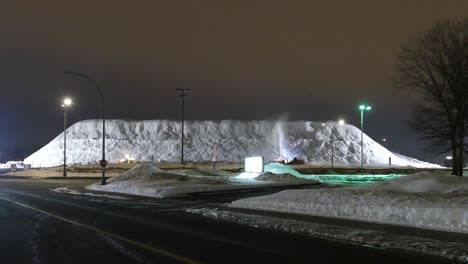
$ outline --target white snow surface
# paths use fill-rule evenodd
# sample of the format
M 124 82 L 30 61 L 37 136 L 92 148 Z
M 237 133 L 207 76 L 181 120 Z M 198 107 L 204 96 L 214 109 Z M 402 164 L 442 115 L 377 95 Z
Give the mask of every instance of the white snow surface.
M 216 208 L 209 207 L 205 208 L 191 208 L 184 211 L 195 214 L 200 214 L 207 217 L 229 221 L 251 226 L 256 228 L 260 227 L 273 229 L 279 231 L 311 236 L 329 240 L 345 242 L 357 243 L 361 245 L 373 246 L 385 249 L 414 252 L 416 253 L 442 257 L 466 263 L 468 263 L 468 242 L 453 241 L 441 240 L 437 237 L 431 239 L 415 236 L 413 233 L 408 236 L 395 234 L 385 231 L 381 231 L 371 230 L 367 228 L 360 228 L 340 226 L 333 223 L 329 224 L 324 224 L 276 217 L 235 212 L 221 208 Z
M 396 179 L 364 186 L 341 188 L 298 190 L 287 190 L 274 194 L 266 196 L 243 199 L 235 201 L 229 206 L 233 207 L 264 210 L 350 219 L 362 221 L 383 223 L 464 233 L 468 233 L 468 178 L 451 176 L 441 173 L 421 172 Z
M 411 175 L 402 177 L 387 181 L 378 182 L 371 185 L 365 185 L 349 187 L 353 189 L 359 189 L 373 191 L 389 191 L 403 193 L 419 193 L 442 194 L 459 195 L 468 197 L 468 178 L 451 176 L 443 172 L 421 172 Z
M 217 161 L 235 162 L 242 163 L 245 157 L 252 156 L 263 156 L 267 162 L 278 159 L 290 160 L 296 157 L 314 165 L 329 165 L 331 158 L 331 136 L 335 138 L 335 165 L 340 166 L 360 166 L 360 130 L 352 125 L 339 125 L 332 131 L 329 126 L 322 126 L 322 122 L 302 121 L 275 121 L 271 120 L 253 121 L 243 121 L 225 120 L 221 121 L 185 121 L 185 160 L 197 162 L 212 160 L 214 148 Z M 172 162 L 180 160 L 180 137 L 181 125 L 180 121 L 160 120 L 132 121 L 115 119 L 106 121 L 106 158 L 109 162 L 114 163 L 128 155 L 138 161 Z M 83 165 L 96 163 L 101 159 L 102 139 L 102 120 L 84 120 L 73 125 L 67 129 L 67 164 Z M 396 166 L 435 167 L 436 165 L 409 158 L 389 151 L 366 135 L 364 135 L 364 157 L 366 166 L 388 166 L 388 158 L 392 157 L 392 164 Z M 25 164 L 30 164 L 34 167 L 51 167 L 63 164 L 63 132 L 45 146 L 25 159 Z M 331 127 L 336 123 L 330 122 Z
M 53 191 L 59 193 L 63 193 L 75 195 L 82 195 L 95 197 L 102 198 L 107 198 L 121 200 L 128 200 L 128 198 L 116 195 L 102 194 L 100 194 L 85 192 L 84 193 L 80 191 L 76 190 L 70 189 L 67 187 L 57 187 L 59 188 L 50 189 L 50 191 Z
M 275 162 L 274 163 L 270 163 L 266 165 L 265 164 L 264 171 L 267 172 L 268 172 L 276 174 L 288 174 L 293 175 L 297 177 L 303 177 L 303 175 L 289 166 L 281 163 Z
M 239 179 L 235 176 L 196 176 L 197 171 L 192 171 L 185 170 L 182 175 L 181 172 L 177 173 L 166 172 L 162 170 L 150 163 L 141 163 L 136 165 L 131 169 L 120 176 L 110 179 L 106 185 L 101 185 L 98 183 L 87 186 L 86 189 L 100 191 L 122 193 L 159 198 L 164 198 L 196 193 L 249 188 L 257 188 L 267 186 L 291 186 L 307 184 L 318 184 L 318 181 L 298 178 L 289 174 L 276 174 L 266 173 L 259 176 L 259 179 Z M 220 173 L 220 171 L 215 172 Z

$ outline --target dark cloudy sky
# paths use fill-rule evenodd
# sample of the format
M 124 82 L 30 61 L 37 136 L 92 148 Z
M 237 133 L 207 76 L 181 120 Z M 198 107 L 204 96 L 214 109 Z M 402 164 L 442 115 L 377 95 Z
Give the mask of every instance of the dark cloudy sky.
M 375 108 L 366 118 L 367 133 L 375 139 L 388 138 L 387 144 L 390 149 L 409 155 L 428 158 L 432 155 L 421 153 L 422 144 L 407 126 L 411 104 L 415 96 L 394 88 L 396 57 L 401 45 L 415 33 L 426 30 L 438 19 L 458 19 L 468 15 L 468 1 L 432 0 L 300 1 L 215 0 L 211 1 L 172 0 L 168 1 L 120 1 L 116 0 L 46 1 L 25 0 L 21 1 L 2 1 L 0 8 L 0 151 L 16 145 L 43 145 L 62 131 L 61 97 L 71 95 L 76 103 L 70 113 L 70 122 L 100 117 L 100 102 L 95 90 L 86 81 L 62 74 L 67 69 L 90 74 L 100 85 L 107 99 L 108 116 L 112 118 L 146 119 L 177 118 L 179 109 L 175 88 L 188 88 L 193 90 L 187 106 L 188 119 L 260 119 L 286 116 L 291 119 L 323 120 L 341 117 L 357 126 L 359 114 L 356 107 L 359 102 L 367 101 Z

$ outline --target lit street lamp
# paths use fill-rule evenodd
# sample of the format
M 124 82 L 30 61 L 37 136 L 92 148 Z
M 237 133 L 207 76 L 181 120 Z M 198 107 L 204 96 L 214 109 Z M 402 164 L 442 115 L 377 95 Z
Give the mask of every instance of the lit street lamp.
M 364 159 L 363 150 L 364 146 L 363 141 L 364 120 L 364 111 L 369 111 L 373 108 L 371 106 L 364 104 L 360 104 L 359 107 L 361 119 L 361 157 L 361 174 L 363 173 L 363 169 Z
M 381 142 L 382 146 L 384 146 L 386 149 L 387 147 L 387 138 L 383 138 L 381 139 L 382 143 Z
M 106 136 L 105 129 L 105 110 L 104 97 L 102 92 L 96 82 L 90 77 L 84 74 L 72 72 L 68 70 L 64 73 L 66 74 L 70 74 L 75 75 L 88 80 L 88 81 L 92 83 L 97 90 L 100 96 L 102 105 L 102 160 L 100 161 L 100 165 L 102 169 L 102 172 L 101 185 L 105 185 L 106 184 L 105 173 L 105 167 L 106 167 L 108 163 L 105 159 L 105 134 Z
M 72 103 L 72 101 L 70 98 L 66 98 L 63 100 L 63 104 L 61 106 L 63 107 L 64 111 L 64 148 L 63 152 L 64 156 L 63 161 L 63 177 L 67 177 L 66 162 L 66 141 L 67 123 L 67 112 L 68 106 L 69 108 Z
M 334 131 L 337 125 L 344 125 L 345 121 L 341 119 L 337 122 L 335 122 L 335 123 L 332 127 L 330 124 L 326 123 L 322 123 L 322 125 L 323 127 L 328 126 L 331 130 L 331 148 L 332 152 L 331 159 L 331 168 L 334 168 Z
M 182 114 L 181 125 L 181 164 L 184 164 L 184 109 L 185 99 L 191 91 L 190 89 L 176 89 L 176 90 L 178 93 L 178 95 L 181 99 Z

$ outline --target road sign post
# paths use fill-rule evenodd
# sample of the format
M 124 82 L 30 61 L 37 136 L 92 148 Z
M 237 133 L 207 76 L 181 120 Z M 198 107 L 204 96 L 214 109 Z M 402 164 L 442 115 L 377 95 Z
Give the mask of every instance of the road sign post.
M 103 174 L 103 176 L 101 180 L 101 185 L 105 185 L 106 184 L 106 180 L 104 176 L 106 168 L 106 167 L 108 164 L 108 162 L 104 159 L 99 162 L 99 163 L 101 167 Z

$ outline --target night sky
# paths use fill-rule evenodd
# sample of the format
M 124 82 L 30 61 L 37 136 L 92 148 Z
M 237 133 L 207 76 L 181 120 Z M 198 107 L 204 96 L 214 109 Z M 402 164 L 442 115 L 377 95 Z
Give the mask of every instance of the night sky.
M 366 116 L 366 132 L 376 140 L 388 139 L 385 144 L 389 149 L 420 158 L 431 159 L 433 155 L 421 152 L 423 145 L 407 125 L 411 104 L 418 96 L 394 87 L 396 57 L 402 44 L 417 32 L 427 30 L 439 19 L 458 19 L 468 15 L 468 1 L 429 0 L 355 1 L 260 1 L 254 0 L 172 1 L 44 1 L 2 1 L 0 12 L 0 88 L 0 149 L 3 161 L 45 144 L 63 131 L 61 99 L 68 94 L 76 102 L 69 114 L 69 121 L 73 123 L 83 119 L 100 118 L 100 101 L 97 93 L 89 83 L 79 78 L 62 74 L 66 69 L 91 75 L 100 84 L 107 101 L 107 117 L 112 118 L 142 119 L 179 118 L 179 106 L 175 88 L 188 88 L 193 91 L 187 102 L 187 119 L 250 119 L 284 118 L 306 120 L 329 120 L 343 117 L 348 122 L 358 126 L 359 114 L 357 108 L 358 102 L 369 102 L 375 109 Z

